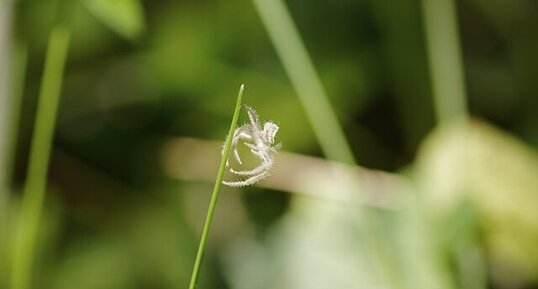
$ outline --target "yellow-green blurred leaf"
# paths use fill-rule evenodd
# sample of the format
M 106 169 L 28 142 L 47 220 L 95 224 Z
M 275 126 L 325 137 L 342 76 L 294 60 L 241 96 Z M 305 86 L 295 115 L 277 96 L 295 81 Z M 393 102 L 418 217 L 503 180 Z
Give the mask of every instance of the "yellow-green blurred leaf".
M 83 3 L 93 15 L 100 20 L 111 29 L 122 36 L 129 39 L 133 39 L 139 36 L 143 32 L 145 25 L 142 6 L 138 0 L 87 0 Z
M 67 256 L 58 268 L 54 280 L 54 287 L 59 289 L 68 288 L 95 289 L 102 288 L 117 289 L 132 288 L 133 284 L 129 284 L 129 280 L 132 280 L 132 265 L 128 251 L 123 248 L 117 243 L 97 240 L 92 240 L 92 242 L 83 243 L 76 248 L 69 250 Z
M 480 216 L 479 225 L 483 230 L 488 252 L 489 262 L 492 266 L 494 278 L 505 283 L 521 282 L 538 279 L 538 195 L 538 155 L 532 148 L 514 137 L 484 122 L 472 121 L 458 123 L 437 129 L 427 140 L 420 151 L 417 165 L 419 180 L 430 204 L 432 211 L 444 218 L 451 216 L 462 202 L 470 200 L 477 209 Z

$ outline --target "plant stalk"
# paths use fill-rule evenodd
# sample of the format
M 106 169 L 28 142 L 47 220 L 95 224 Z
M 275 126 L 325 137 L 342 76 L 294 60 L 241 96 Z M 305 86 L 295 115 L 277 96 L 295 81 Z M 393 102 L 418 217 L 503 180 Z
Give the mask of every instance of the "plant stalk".
M 38 235 L 46 187 L 46 183 L 55 123 L 60 95 L 65 63 L 67 57 L 70 34 L 69 30 L 63 25 L 58 25 L 53 30 L 49 39 L 45 64 L 45 68 L 38 102 L 32 141 L 30 151 L 27 177 L 24 188 L 14 251 L 11 284 L 11 289 L 26 289 L 30 287 L 35 248 Z
M 230 127 L 225 143 L 216 179 L 210 201 L 201 237 L 194 264 L 190 282 L 189 289 L 194 289 L 197 283 L 200 269 L 204 255 L 207 241 L 215 210 L 221 184 L 224 176 L 226 165 L 230 152 L 231 144 L 234 132 L 238 122 L 244 88 L 244 85 L 241 85 L 237 97 L 235 108 Z
M 354 156 L 330 102 L 328 95 L 323 86 L 319 76 L 288 10 L 282 0 L 253 0 L 254 5 L 281 61 L 296 91 L 310 123 L 324 153 L 330 159 L 349 164 L 354 164 Z
M 344 132 L 333 109 L 323 85 L 286 5 L 283 0 L 253 0 L 254 5 L 282 63 L 296 91 L 309 120 L 323 152 L 329 159 L 356 166 L 357 164 L 353 155 L 351 147 L 345 136 Z M 394 256 L 390 255 L 386 234 L 378 217 L 367 206 L 362 206 L 357 212 L 363 229 L 368 237 L 367 244 L 372 250 L 372 259 L 376 261 L 385 275 L 387 275 L 392 288 L 403 288 L 400 275 L 397 269 L 397 263 Z M 363 197 L 360 193 L 353 195 L 360 204 L 364 204 Z
M 422 8 L 424 23 L 425 34 L 433 91 L 434 106 L 437 117 L 438 123 L 442 123 L 457 118 L 467 117 L 466 92 L 463 64 L 458 30 L 456 8 L 453 0 L 422 0 Z

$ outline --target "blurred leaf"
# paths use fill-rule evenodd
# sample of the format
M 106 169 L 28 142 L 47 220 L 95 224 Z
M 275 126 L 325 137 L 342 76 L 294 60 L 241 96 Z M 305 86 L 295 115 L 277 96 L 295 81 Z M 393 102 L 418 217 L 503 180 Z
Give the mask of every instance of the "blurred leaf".
M 272 229 L 267 239 L 262 241 L 245 236 L 232 245 L 227 256 L 227 272 L 232 288 L 255 288 L 259 289 L 272 288 L 314 289 L 319 288 L 370 288 L 387 289 L 386 283 L 379 274 L 377 261 L 373 259 L 371 252 L 366 245 L 367 241 L 363 231 L 357 228 L 357 206 L 314 198 L 294 198 L 291 209 Z
M 145 27 L 145 23 L 143 13 L 142 6 L 138 0 L 85 0 L 84 4 L 92 14 L 110 28 L 122 36 L 129 39 L 135 39 L 142 33 Z
M 425 223 L 426 218 L 414 198 L 406 198 L 405 203 L 397 209 L 372 211 L 379 219 L 389 254 L 393 257 L 396 265 L 393 269 L 405 275 L 402 280 L 396 280 L 398 274 L 387 274 L 386 263 L 381 262 L 373 251 L 377 246 L 368 235 L 371 231 L 359 210 L 366 209 L 353 202 L 340 202 L 311 198 L 293 197 L 291 208 L 286 215 L 271 227 L 266 238 L 261 239 L 250 236 L 241 236 L 230 248 L 226 256 L 226 273 L 233 288 L 291 288 L 295 289 L 332 288 L 374 288 L 379 289 L 400 288 L 452 288 L 438 262 L 437 255 Z M 397 193 L 409 196 L 411 192 L 403 188 Z
M 460 207 L 462 202 L 471 201 L 478 211 L 479 225 L 483 230 L 488 252 L 489 262 L 496 271 L 492 272 L 493 277 L 504 284 L 513 284 L 538 279 L 538 213 L 536 209 L 538 205 L 538 156 L 534 150 L 517 139 L 499 130 L 484 122 L 472 121 L 439 128 L 430 136 L 423 146 L 419 154 L 418 167 L 419 180 L 425 193 L 432 211 L 436 213 L 441 220 L 448 220 Z
M 91 240 L 90 242 L 86 241 L 70 252 L 68 256 L 58 268 L 54 288 L 62 288 L 99 289 L 103 288 L 112 289 L 133 288 L 129 281 L 132 277 L 132 265 L 128 251 L 122 248 L 121 244 L 110 242 L 104 242 L 97 240 Z

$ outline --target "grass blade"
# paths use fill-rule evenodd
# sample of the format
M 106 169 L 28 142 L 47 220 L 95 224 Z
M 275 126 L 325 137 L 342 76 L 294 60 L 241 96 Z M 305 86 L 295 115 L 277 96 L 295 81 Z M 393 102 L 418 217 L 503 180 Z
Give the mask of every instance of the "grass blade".
M 55 124 L 64 69 L 68 48 L 70 33 L 66 27 L 61 25 L 54 28 L 49 39 L 45 64 L 45 69 L 37 109 L 29 160 L 28 173 L 25 185 L 17 231 L 11 281 L 13 289 L 27 289 L 30 285 L 34 251 L 41 215 L 46 185 L 46 181 Z
M 466 96 L 466 92 L 463 67 L 460 44 L 457 26 L 457 20 L 455 4 L 453 0 L 440 0 L 436 1 L 426 0 L 422 0 L 422 7 L 427 48 L 433 91 L 433 95 L 435 110 L 439 124 L 455 117 L 467 117 Z
M 252 0 L 287 73 L 296 90 L 321 147 L 326 156 L 330 159 L 354 165 L 354 156 L 341 127 L 324 88 L 307 51 L 294 24 L 285 4 L 280 0 Z
M 238 122 L 244 88 L 244 85 L 241 85 L 237 98 L 235 108 L 230 127 L 225 143 L 224 148 L 217 175 L 210 201 L 201 237 L 194 264 L 190 282 L 189 289 L 194 289 L 196 286 L 202 261 L 204 256 L 206 244 L 217 202 L 219 192 L 223 179 L 227 161 L 229 156 L 231 144 L 234 132 Z
M 329 98 L 325 90 L 290 14 L 283 0 L 253 0 L 254 5 L 285 69 L 292 83 L 296 90 L 302 105 L 312 126 L 322 150 L 328 159 L 334 160 L 353 165 L 357 165 L 350 145 L 345 136 L 344 132 L 330 103 Z M 402 288 L 401 276 L 398 270 L 397 262 L 390 252 L 386 234 L 377 215 L 368 208 L 363 206 L 357 211 L 358 219 L 362 220 L 359 225 L 368 237 L 366 241 L 364 251 L 372 255 L 372 259 L 377 261 L 378 266 L 388 278 L 391 288 Z M 364 204 L 363 196 L 359 193 L 353 191 L 353 196 L 360 204 Z

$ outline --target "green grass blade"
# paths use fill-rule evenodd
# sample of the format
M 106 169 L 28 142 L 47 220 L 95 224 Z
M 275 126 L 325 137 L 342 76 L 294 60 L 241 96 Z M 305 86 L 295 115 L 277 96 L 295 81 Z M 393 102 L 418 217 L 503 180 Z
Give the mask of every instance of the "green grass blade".
M 114 1 L 104 0 L 87 0 L 82 2 L 91 14 L 101 21 L 105 25 L 123 37 L 130 40 L 134 40 L 139 37 L 144 31 L 146 27 L 143 10 L 142 1 L 138 0 L 119 0 Z
M 70 34 L 67 28 L 63 26 L 57 26 L 53 30 L 49 39 L 45 64 L 45 69 L 38 104 L 28 166 L 28 173 L 25 185 L 19 218 L 18 228 L 13 263 L 11 285 L 11 289 L 26 289 L 30 287 L 31 273 L 35 245 L 38 234 L 46 185 L 46 181 L 58 105 L 69 42 Z
M 325 90 L 290 14 L 283 0 L 253 0 L 254 5 L 288 75 L 297 92 L 301 103 L 311 124 L 323 152 L 329 159 L 353 165 L 357 165 L 350 146 L 339 123 Z M 379 263 L 392 288 L 402 288 L 401 276 L 398 271 L 397 263 L 394 256 L 390 255 L 389 245 L 381 223 L 377 216 L 366 207 L 362 207 L 358 212 L 358 219 L 362 220 L 361 225 L 367 236 L 365 252 L 372 251 L 373 258 Z M 360 203 L 362 197 L 359 193 L 354 195 Z
M 17 151 L 18 129 L 19 121 L 22 102 L 25 76 L 28 57 L 28 51 L 25 45 L 20 44 L 14 46 L 12 65 L 13 66 L 10 70 L 13 74 L 10 92 L 11 99 L 7 107 L 10 112 L 9 119 L 9 126 L 5 134 L 6 136 L 5 148 L 3 152 L 5 160 L 3 166 L 0 170 L 3 174 L 0 184 L 1 191 L 0 194 L 0 271 L 0 288 L 4 288 L 1 285 L 8 282 L 9 274 L 9 270 L 5 269 L 9 267 L 10 242 L 11 223 L 9 219 L 10 213 L 10 194 L 13 189 L 10 183 L 12 177 L 15 157 Z
M 244 85 L 241 85 L 237 97 L 236 104 L 230 127 L 225 143 L 224 149 L 220 163 L 219 168 L 208 208 L 207 214 L 195 260 L 190 282 L 189 289 L 194 289 L 196 286 L 203 257 L 212 221 L 216 206 L 220 187 L 222 183 L 228 158 L 230 153 L 230 149 L 234 131 L 237 125 L 239 117 L 242 99 L 244 89 Z
M 12 145 L 11 131 L 14 125 L 12 116 L 18 99 L 11 94 L 14 85 L 12 83 L 14 79 L 11 73 L 17 65 L 12 59 L 14 49 L 13 45 L 12 28 L 14 15 L 13 1 L 0 1 L 0 141 L 0 243 L 0 288 L 7 287 L 6 281 L 8 277 L 8 257 L 9 251 L 8 247 L 9 231 L 8 211 L 9 207 L 10 181 L 11 156 L 13 155 Z
M 455 120 L 464 120 L 468 117 L 467 100 L 463 61 L 460 38 L 458 31 L 458 20 L 455 0 L 422 0 L 422 10 L 424 22 L 424 29 L 432 84 L 434 105 L 438 125 Z M 478 240 L 470 238 L 460 250 L 465 251 L 465 255 L 468 259 L 456 257 L 456 265 L 464 268 L 458 276 L 465 288 L 487 288 L 486 268 L 477 246 Z M 451 281 L 449 263 L 445 257 L 438 256 L 441 273 L 446 279 Z M 464 140 L 460 140 L 459 161 L 464 165 L 467 161 L 468 154 Z M 462 165 L 460 170 L 467 170 L 466 166 Z M 439 240 L 433 239 L 433 242 L 439 243 Z M 434 238 L 438 234 L 431 234 Z M 446 282 L 447 285 L 455 286 Z M 463 175 L 469 174 L 459 172 Z M 469 179 L 463 182 L 468 183 Z
M 455 4 L 453 0 L 422 0 L 422 8 L 426 41 L 433 91 L 433 95 L 435 110 L 439 124 L 455 117 L 465 117 L 467 114 L 466 99 L 466 91 L 464 77 L 463 65 L 457 24 L 457 20 Z
M 354 163 L 354 157 L 337 117 L 330 104 L 328 96 L 322 85 L 319 77 L 289 13 L 284 3 L 280 0 L 253 0 L 255 6 L 289 77 L 296 90 L 321 147 L 326 156 L 330 159 L 350 164 Z

